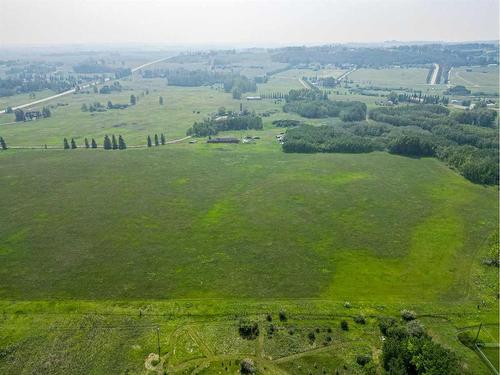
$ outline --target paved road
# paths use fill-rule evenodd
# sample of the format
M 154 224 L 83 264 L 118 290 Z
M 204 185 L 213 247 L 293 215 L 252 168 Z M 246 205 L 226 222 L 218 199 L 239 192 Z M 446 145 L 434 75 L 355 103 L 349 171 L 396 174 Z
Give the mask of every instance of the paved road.
M 55 99 L 59 97 L 74 93 L 76 90 L 75 88 L 57 94 L 55 95 L 28 103 L 13 107 L 12 108 L 13 110 L 20 109 L 28 107 Z M 135 72 L 143 68 L 172 58 L 173 57 L 167 57 L 169 58 L 164 58 L 143 64 L 137 67 L 131 69 L 132 72 Z M 106 82 L 110 80 L 110 78 L 105 78 L 104 81 L 96 81 L 82 85 L 79 89 L 84 89 L 89 87 L 93 85 L 100 84 Z M 7 110 L 0 110 L 0 115 L 5 113 Z
M 355 68 L 351 69 L 351 70 L 347 72 L 342 74 L 342 75 L 337 78 L 337 81 L 340 81 L 358 69 L 356 68 Z
M 434 68 L 433 73 L 430 84 L 432 85 L 436 85 L 437 77 L 439 69 L 439 65 L 436 63 L 434 63 Z
M 300 78 L 298 79 L 302 86 L 307 89 L 310 89 L 310 87 Z

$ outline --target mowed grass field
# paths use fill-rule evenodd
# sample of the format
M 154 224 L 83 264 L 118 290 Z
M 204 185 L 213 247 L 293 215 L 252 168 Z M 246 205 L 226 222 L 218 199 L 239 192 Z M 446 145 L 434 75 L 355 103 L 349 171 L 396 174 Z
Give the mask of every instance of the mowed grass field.
M 453 301 L 467 296 L 468 271 L 476 250 L 498 225 L 496 189 L 471 184 L 434 159 L 412 159 L 380 153 L 361 155 L 293 155 L 281 153 L 278 145 L 263 141 L 262 145 L 173 145 L 155 149 L 112 152 L 86 150 L 5 152 L 0 155 L 0 193 L 5 204 L 0 221 L 1 250 L 0 293 L 1 298 L 26 299 L 66 298 L 77 299 L 152 299 L 206 297 L 229 298 L 321 298 L 420 302 Z
M 425 68 L 402 68 L 392 67 L 394 68 L 377 69 L 361 68 L 349 75 L 349 79 L 353 81 L 355 85 L 362 87 L 369 87 L 371 86 L 396 90 L 400 88 L 407 89 L 412 89 L 416 91 L 422 91 L 422 93 L 429 95 L 437 95 L 442 96 L 444 91 L 449 87 L 444 84 L 431 85 L 426 83 L 427 74 L 429 70 Z
M 450 80 L 453 85 L 463 85 L 473 92 L 482 92 L 492 94 L 498 94 L 499 90 L 499 75 L 498 66 L 476 66 L 472 67 L 461 67 L 455 68 L 451 71 Z

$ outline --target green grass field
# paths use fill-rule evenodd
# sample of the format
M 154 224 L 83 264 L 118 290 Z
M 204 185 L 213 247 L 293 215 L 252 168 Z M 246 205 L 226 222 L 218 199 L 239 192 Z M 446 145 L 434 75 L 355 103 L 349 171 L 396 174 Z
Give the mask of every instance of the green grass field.
M 349 75 L 349 79 L 362 86 L 393 87 L 391 88 L 408 87 L 420 87 L 419 90 L 424 90 L 427 88 L 426 79 L 428 73 L 428 69 L 422 68 L 397 68 L 375 69 L 361 68 Z
M 270 117 L 264 117 L 264 131 L 232 131 L 221 135 L 260 135 L 256 144 L 218 145 L 183 143 L 122 151 L 86 150 L 0 150 L 0 196 L 2 200 L 0 234 L 0 373 L 100 374 L 105 373 L 153 374 L 158 373 L 236 373 L 243 358 L 253 358 L 261 374 L 363 373 L 355 355 L 371 353 L 377 364 L 382 344 L 376 318 L 382 316 L 398 316 L 403 307 L 414 309 L 435 340 L 457 352 L 474 374 L 489 374 L 477 354 L 457 342 L 457 330 L 484 322 L 491 337 L 498 333 L 498 270 L 481 265 L 491 237 L 498 227 L 498 188 L 474 185 L 436 159 L 402 157 L 380 152 L 365 154 L 284 154 L 274 136 L 283 130 L 271 126 L 272 119 L 299 117 L 281 112 L 282 105 L 269 100 L 243 102 L 243 106 L 257 112 L 275 111 Z M 63 137 L 73 137 L 81 144 L 85 136 L 102 142 L 104 134 L 122 134 L 129 145 L 143 145 L 148 134 L 164 132 L 169 140 L 183 137 L 188 127 L 221 106 L 237 111 L 241 102 L 216 89 L 168 87 L 162 79 L 144 80 L 135 74 L 132 80 L 122 80 L 123 92 L 110 95 L 76 93 L 56 101 L 69 105 L 54 107 L 51 119 L 1 126 L 14 119 L 8 115 L 0 116 L 0 135 L 12 146 L 47 145 L 61 146 Z M 286 91 L 301 87 L 298 77 L 334 73 L 300 70 L 277 73 L 258 92 Z M 131 94 L 140 96 L 136 107 L 93 114 L 79 110 L 83 103 L 127 103 Z M 258 322 L 261 332 L 257 340 L 243 340 L 238 334 L 238 321 L 243 316 Z M 388 85 L 416 85 L 422 72 L 411 71 L 387 75 Z M 157 351 L 157 328 L 161 347 L 160 364 L 156 365 L 149 356 Z M 356 325 L 352 318 L 359 313 L 367 315 L 367 325 Z M 271 336 L 267 334 L 269 312 L 278 330 Z M 307 121 L 314 124 L 337 123 L 336 118 Z M 345 99 L 361 98 L 372 105 L 372 97 L 337 95 Z M 339 329 L 341 319 L 349 319 L 349 332 Z M 287 322 L 277 320 L 280 309 L 288 313 Z M 314 343 L 307 338 L 312 329 L 317 333 Z M 374 70 L 372 84 L 383 78 Z M 165 98 L 165 106 L 157 104 L 160 94 Z
M 19 299 L 72 298 L 97 299 L 218 297 L 289 298 L 319 297 L 339 299 L 409 301 L 455 300 L 464 297 L 463 277 L 480 241 L 495 229 L 495 189 L 472 185 L 433 159 L 416 160 L 384 154 L 356 155 L 290 155 L 281 153 L 277 144 L 221 147 L 200 144 L 111 153 L 81 150 L 44 152 L 19 152 L 2 154 L 1 172 L 4 180 L 1 193 L 4 200 L 10 203 L 2 217 L 2 269 L 0 273 L 1 297 Z M 404 288 L 392 290 L 394 283 L 404 283 Z M 17 269 L 18 279 L 9 277 Z
M 450 80 L 453 85 L 463 85 L 473 92 L 482 92 L 492 94 L 498 94 L 499 90 L 499 72 L 497 66 L 490 66 L 486 67 L 463 67 L 453 68 L 450 76 Z

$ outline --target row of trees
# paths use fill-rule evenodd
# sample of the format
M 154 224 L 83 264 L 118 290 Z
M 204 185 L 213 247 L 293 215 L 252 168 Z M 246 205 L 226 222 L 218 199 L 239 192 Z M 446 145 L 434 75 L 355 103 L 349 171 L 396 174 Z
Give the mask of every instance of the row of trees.
M 232 94 L 233 98 L 240 99 L 243 93 L 250 92 L 255 92 L 257 88 L 255 79 L 251 79 L 243 75 L 233 73 L 229 73 L 212 70 L 189 70 L 181 68 L 182 69 L 167 69 L 145 70 L 142 74 L 144 78 L 152 78 L 159 77 L 166 78 L 168 85 L 177 86 L 194 87 L 218 84 L 222 84 L 224 91 Z M 265 82 L 268 77 L 259 77 L 258 82 Z
M 303 117 L 310 118 L 340 117 L 344 121 L 360 121 L 366 118 L 367 109 L 366 104 L 358 101 L 342 101 L 320 100 L 299 100 L 289 102 L 283 107 L 284 112 L 295 112 Z
M 288 129 L 282 146 L 284 152 L 305 153 L 328 152 L 360 153 L 371 152 L 377 150 L 382 150 L 384 147 L 383 143 L 344 132 L 331 126 L 320 126 L 302 125 L 298 127 Z
M 304 125 L 302 121 L 287 119 L 283 119 L 285 120 L 275 120 L 271 123 L 275 126 L 278 127 L 285 127 L 283 128 L 291 127 L 295 127 L 300 125 Z
M 392 92 L 388 95 L 387 99 L 391 101 L 395 104 L 407 102 L 405 103 L 435 104 L 439 104 L 448 105 L 450 99 L 444 96 L 434 95 L 426 95 L 425 93 L 423 96 L 421 90 L 420 92 L 411 94 L 407 93 L 402 93 L 398 94 L 394 92 Z
M 163 133 L 161 133 L 159 138 L 158 134 L 155 134 L 154 137 L 154 146 L 165 145 L 166 143 L 166 139 Z M 147 140 L 147 147 L 152 147 L 153 145 L 153 141 L 150 135 L 148 135 Z
M 204 137 L 208 136 L 215 135 L 220 131 L 235 130 L 245 130 L 249 129 L 260 130 L 263 128 L 262 118 L 253 114 L 244 114 L 238 115 L 233 114 L 225 116 L 227 118 L 220 119 L 213 116 L 209 118 L 205 119 L 201 122 L 195 122 L 191 128 L 187 132 L 188 136 Z
M 103 141 L 103 148 L 106 150 L 123 150 L 127 148 L 124 138 L 120 134 L 117 139 L 114 134 L 110 137 L 106 134 Z M 63 149 L 76 149 L 79 147 L 73 137 L 69 142 L 67 138 L 64 138 L 63 143 Z M 97 143 L 94 138 L 91 138 L 91 141 L 89 142 L 88 138 L 84 138 L 84 148 L 88 148 L 97 149 L 98 147 Z
M 369 116 L 372 120 L 389 123 L 396 126 L 415 126 L 430 130 L 436 126 L 444 125 L 453 126 L 458 123 L 474 125 L 484 127 L 494 127 L 497 115 L 496 111 L 485 108 L 479 106 L 469 110 L 454 112 L 450 117 L 450 111 L 445 107 L 438 105 L 409 105 L 397 107 L 382 107 L 371 110 Z
M 284 112 L 293 112 L 297 113 L 303 117 L 310 118 L 339 117 L 344 121 L 360 121 L 366 118 L 367 109 L 366 104 L 358 101 L 332 101 L 328 99 L 328 93 L 315 87 L 312 89 L 291 90 L 286 97 L 286 103 L 283 108 Z

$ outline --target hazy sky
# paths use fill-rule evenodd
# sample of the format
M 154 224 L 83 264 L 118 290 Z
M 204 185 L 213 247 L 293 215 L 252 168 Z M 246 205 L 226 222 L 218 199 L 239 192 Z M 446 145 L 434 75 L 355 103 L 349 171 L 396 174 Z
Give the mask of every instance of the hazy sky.
M 58 0 L 0 0 L 0 45 L 24 43 L 60 44 L 67 43 L 131 43 L 200 44 L 310 44 L 344 42 L 371 42 L 389 40 L 412 41 L 435 40 L 457 41 L 468 40 L 495 40 L 499 38 L 499 0 L 273 0 Z

